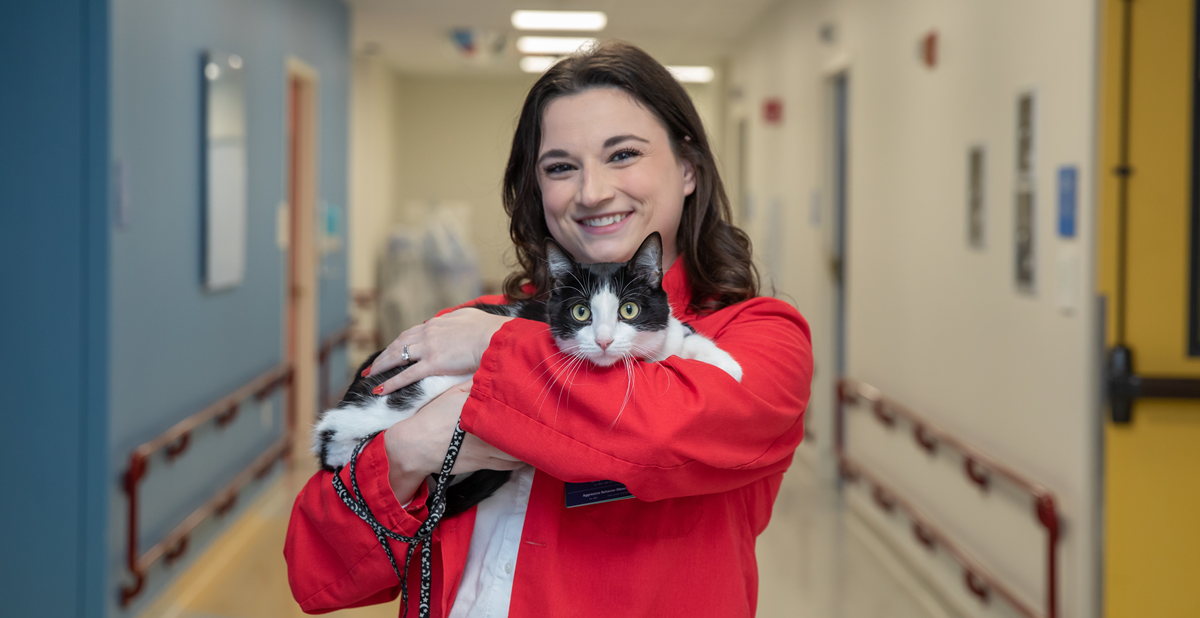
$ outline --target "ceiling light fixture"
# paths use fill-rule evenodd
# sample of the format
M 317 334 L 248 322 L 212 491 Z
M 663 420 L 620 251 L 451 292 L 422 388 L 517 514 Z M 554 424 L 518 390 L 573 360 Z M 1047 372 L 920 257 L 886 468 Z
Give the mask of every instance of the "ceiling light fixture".
M 521 70 L 527 73 L 543 73 L 551 67 L 554 63 L 558 61 L 558 58 L 553 56 L 526 56 L 521 59 L 520 64 Z
M 678 81 L 685 83 L 708 83 L 714 80 L 715 74 L 714 70 L 710 67 L 706 66 L 667 66 L 666 68 L 673 74 Z
M 517 41 L 517 50 L 524 54 L 571 54 L 586 46 L 593 44 L 596 40 L 592 38 L 554 37 L 522 36 Z
M 519 30 L 558 31 L 599 31 L 604 29 L 607 23 L 606 13 L 595 11 L 548 11 L 518 10 L 513 12 L 511 19 L 512 26 Z

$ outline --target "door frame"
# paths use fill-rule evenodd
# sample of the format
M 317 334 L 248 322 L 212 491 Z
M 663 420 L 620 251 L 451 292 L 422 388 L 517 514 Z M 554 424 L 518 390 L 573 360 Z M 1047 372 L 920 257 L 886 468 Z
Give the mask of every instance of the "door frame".
M 315 68 L 296 57 L 288 57 L 285 62 L 284 107 L 285 162 L 284 166 L 285 224 L 288 231 L 287 252 L 283 283 L 283 355 L 293 367 L 293 382 L 286 429 L 293 437 L 291 448 L 293 454 L 307 451 L 305 439 L 316 415 L 319 290 L 316 213 L 319 190 L 319 75 Z

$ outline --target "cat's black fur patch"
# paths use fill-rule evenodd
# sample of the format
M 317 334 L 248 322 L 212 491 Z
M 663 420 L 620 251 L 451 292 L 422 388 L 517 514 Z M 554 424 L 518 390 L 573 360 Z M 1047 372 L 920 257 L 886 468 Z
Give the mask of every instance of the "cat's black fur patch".
M 550 318 L 551 333 L 558 339 L 570 339 L 580 330 L 590 324 L 591 320 L 578 321 L 570 317 L 570 309 L 577 304 L 587 304 L 591 297 L 607 287 L 622 303 L 631 301 L 638 304 L 640 311 L 634 319 L 624 321 L 639 331 L 657 331 L 667 328 L 670 316 L 670 307 L 667 295 L 662 286 L 661 236 L 655 231 L 646 239 L 630 261 L 626 263 L 577 264 L 562 248 L 552 241 L 547 241 L 547 251 L 552 263 L 559 259 L 559 268 L 552 268 L 552 272 L 563 273 L 554 278 L 554 288 L 548 302 L 547 312 Z

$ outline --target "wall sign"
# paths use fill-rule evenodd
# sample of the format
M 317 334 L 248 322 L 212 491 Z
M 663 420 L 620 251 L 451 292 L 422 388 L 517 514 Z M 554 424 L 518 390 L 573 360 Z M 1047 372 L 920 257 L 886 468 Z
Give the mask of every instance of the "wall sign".
M 766 124 L 778 125 L 782 123 L 783 113 L 783 106 L 781 98 L 770 98 L 763 101 L 762 107 L 763 119 Z
M 1059 168 L 1058 175 L 1058 234 L 1064 238 L 1074 238 L 1076 234 L 1077 192 L 1078 177 L 1077 168 L 1073 166 L 1064 166 Z
M 1035 92 L 1030 91 L 1019 95 L 1017 105 L 1016 151 L 1015 236 L 1015 278 L 1018 289 L 1027 293 L 1035 292 L 1036 276 L 1036 201 L 1035 186 L 1036 104 Z
M 968 245 L 973 248 L 980 249 L 985 248 L 986 228 L 986 148 L 982 145 L 971 146 L 968 152 L 967 213 L 967 233 Z

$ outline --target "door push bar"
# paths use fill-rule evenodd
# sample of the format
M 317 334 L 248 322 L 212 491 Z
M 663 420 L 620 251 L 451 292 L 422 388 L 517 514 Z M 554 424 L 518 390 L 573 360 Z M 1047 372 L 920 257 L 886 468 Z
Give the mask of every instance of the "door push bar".
M 1145 377 L 1134 373 L 1132 352 L 1126 345 L 1116 345 L 1109 352 L 1106 382 L 1106 389 L 1111 411 L 1112 422 L 1116 424 L 1127 424 L 1131 422 L 1134 403 L 1139 398 L 1190 399 L 1200 400 L 1200 379 L 1176 377 Z

